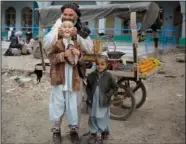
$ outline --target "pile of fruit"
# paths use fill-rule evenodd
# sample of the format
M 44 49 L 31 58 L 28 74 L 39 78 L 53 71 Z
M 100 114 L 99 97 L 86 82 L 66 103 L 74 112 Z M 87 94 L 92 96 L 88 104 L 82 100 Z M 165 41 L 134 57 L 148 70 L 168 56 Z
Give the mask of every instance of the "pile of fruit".
M 139 68 L 139 72 L 142 74 L 146 74 L 152 71 L 157 68 L 157 67 L 161 65 L 161 63 L 158 59 L 151 57 L 149 58 L 140 60 L 138 63 Z

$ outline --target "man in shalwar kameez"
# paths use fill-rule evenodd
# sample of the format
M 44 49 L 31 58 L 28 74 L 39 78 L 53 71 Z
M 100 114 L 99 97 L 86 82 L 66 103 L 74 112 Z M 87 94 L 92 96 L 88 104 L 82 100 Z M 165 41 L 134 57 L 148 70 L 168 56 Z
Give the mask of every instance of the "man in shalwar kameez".
M 83 83 L 81 78 L 80 81 L 80 90 L 76 91 L 72 90 L 74 85 L 73 84 L 73 71 L 74 69 L 72 67 L 65 63 L 64 74 L 64 84 L 52 85 L 52 89 L 49 106 L 49 114 L 50 120 L 54 121 L 54 125 L 52 129 L 54 142 L 57 144 L 61 143 L 61 134 L 60 127 L 64 113 L 66 110 L 67 121 L 68 119 L 70 129 L 70 133 L 71 139 L 79 140 L 78 132 L 80 117 L 80 108 L 81 100 L 83 89 Z M 61 6 L 61 11 L 62 13 L 61 18 L 58 19 L 52 28 L 52 30 L 45 36 L 43 41 L 44 47 L 48 54 L 52 51 L 53 45 L 56 45 L 57 40 L 59 35 L 58 31 L 63 21 L 68 20 L 72 21 L 76 27 L 71 35 L 72 37 L 75 36 L 78 44 L 83 46 L 86 53 L 91 53 L 93 48 L 93 43 L 89 36 L 90 32 L 90 31 L 86 26 L 82 24 L 79 18 L 80 18 L 81 14 L 78 5 L 74 3 L 69 3 L 71 4 L 65 4 L 62 8 Z M 59 58 L 58 59 L 58 63 L 61 62 L 59 61 L 64 62 L 64 53 L 62 54 L 54 55 Z

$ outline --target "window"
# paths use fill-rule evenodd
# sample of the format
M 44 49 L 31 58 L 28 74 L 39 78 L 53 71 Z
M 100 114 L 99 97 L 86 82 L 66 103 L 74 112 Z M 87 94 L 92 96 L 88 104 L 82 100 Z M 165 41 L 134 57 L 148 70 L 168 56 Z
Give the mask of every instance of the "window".
M 131 31 L 129 29 L 130 25 L 130 21 L 128 20 L 123 20 L 123 34 L 127 34 Z
M 16 22 L 16 12 L 15 8 L 11 7 L 9 7 L 5 12 L 5 18 L 6 24 L 8 27 L 11 26 L 15 26 Z M 9 30 L 9 28 L 6 29 Z
M 30 30 L 32 29 L 27 27 L 32 27 L 32 9 L 28 7 L 26 7 L 22 9 L 21 13 L 22 23 L 23 28 L 24 26 L 23 31 L 32 31 Z

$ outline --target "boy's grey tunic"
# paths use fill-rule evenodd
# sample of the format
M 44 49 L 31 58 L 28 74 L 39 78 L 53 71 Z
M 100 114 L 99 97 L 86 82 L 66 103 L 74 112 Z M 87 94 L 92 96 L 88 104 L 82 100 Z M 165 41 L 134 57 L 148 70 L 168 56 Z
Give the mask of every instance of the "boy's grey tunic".
M 109 108 L 101 107 L 99 105 L 99 87 L 97 86 L 95 93 L 93 97 L 92 109 L 91 110 L 90 116 L 98 118 L 102 118 L 109 114 Z

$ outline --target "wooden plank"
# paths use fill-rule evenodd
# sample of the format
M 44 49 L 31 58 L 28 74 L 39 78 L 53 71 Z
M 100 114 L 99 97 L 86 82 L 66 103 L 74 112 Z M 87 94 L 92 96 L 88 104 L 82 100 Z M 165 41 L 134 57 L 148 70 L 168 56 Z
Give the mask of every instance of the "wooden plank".
M 143 74 L 139 74 L 139 77 L 143 79 L 146 79 L 150 77 L 159 71 L 163 68 L 163 65 L 161 65 L 157 67 L 152 71 L 145 75 Z
M 130 20 L 131 23 L 130 24 L 132 35 L 132 43 L 136 45 L 138 44 L 138 40 L 137 31 L 136 16 L 136 12 L 131 12 L 130 15 L 131 22 Z
M 137 30 L 136 17 L 136 12 L 132 12 L 130 13 L 131 23 L 132 38 L 133 48 L 133 54 L 134 68 L 137 70 L 134 72 L 134 76 L 137 82 L 139 79 L 139 74 L 137 66 L 138 60 L 138 55 L 137 57 L 138 51 L 137 52 L 138 42 Z
M 112 70 L 108 70 L 108 73 L 109 71 L 112 75 L 120 77 L 134 77 L 134 72 L 126 71 L 121 71 L 117 70 L 113 71 Z M 90 73 L 94 71 L 90 69 L 87 69 L 86 71 L 86 75 L 90 74 Z
M 109 70 L 108 71 L 113 75 L 119 77 L 133 77 L 134 79 L 135 75 L 134 72 L 127 71 L 113 70 L 115 71 Z M 147 74 L 146 75 L 142 74 L 139 73 L 139 78 L 144 79 L 146 79 L 150 77 L 156 73 L 163 68 L 163 65 L 156 67 L 155 69 Z M 94 71 L 90 69 L 87 69 L 86 71 L 86 75 L 90 74 L 90 73 Z

